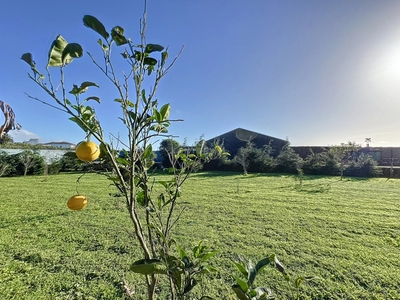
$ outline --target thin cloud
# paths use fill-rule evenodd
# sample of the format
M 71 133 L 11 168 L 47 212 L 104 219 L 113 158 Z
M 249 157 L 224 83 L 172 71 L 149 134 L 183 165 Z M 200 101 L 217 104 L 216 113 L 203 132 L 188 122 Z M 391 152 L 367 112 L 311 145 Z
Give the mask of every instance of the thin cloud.
M 36 134 L 27 130 L 23 129 L 19 130 L 14 130 L 9 132 L 9 134 L 13 139 L 16 142 L 21 142 L 28 141 L 31 139 L 39 139 L 40 137 Z

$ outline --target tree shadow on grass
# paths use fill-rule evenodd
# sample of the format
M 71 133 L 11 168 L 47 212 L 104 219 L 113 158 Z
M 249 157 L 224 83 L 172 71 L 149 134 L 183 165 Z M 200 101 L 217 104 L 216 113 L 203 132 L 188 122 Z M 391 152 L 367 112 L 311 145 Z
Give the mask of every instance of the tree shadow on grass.
M 348 177 L 344 176 L 342 181 L 358 182 L 361 181 L 369 181 L 372 179 L 369 177 Z M 340 182 L 340 179 L 339 180 Z
M 331 184 L 325 184 L 307 185 L 301 185 L 297 184 L 296 186 L 291 189 L 295 190 L 299 192 L 311 194 L 322 193 L 327 193 L 329 192 L 331 188 Z
M 63 216 L 67 215 L 69 213 L 67 210 L 66 212 L 62 212 L 57 214 L 42 215 L 30 216 L 24 216 L 12 221 L 8 221 L 2 222 L 0 224 L 0 228 L 6 228 L 20 224 L 34 223 L 39 222 L 43 222 L 51 218 Z

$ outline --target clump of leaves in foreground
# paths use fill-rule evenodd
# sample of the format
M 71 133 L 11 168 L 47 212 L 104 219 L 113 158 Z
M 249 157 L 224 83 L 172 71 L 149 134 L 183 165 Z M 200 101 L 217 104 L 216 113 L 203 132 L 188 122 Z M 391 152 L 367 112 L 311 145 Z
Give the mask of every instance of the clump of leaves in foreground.
M 86 81 L 79 84 L 73 83 L 69 90 L 65 81 L 67 68 L 74 60 L 83 56 L 84 50 L 80 44 L 70 43 L 61 35 L 57 36 L 50 48 L 46 67 L 47 77 L 38 70 L 32 54 L 24 53 L 21 58 L 32 67 L 28 77 L 32 80 L 54 100 L 55 104 L 28 95 L 29 97 L 67 113 L 70 120 L 76 123 L 85 133 L 86 137 L 98 140 L 101 150 L 101 158 L 110 162 L 112 170 L 107 174 L 109 178 L 124 197 L 133 226 L 136 239 L 141 247 L 143 257 L 132 264 L 131 271 L 145 275 L 148 299 L 155 299 L 160 274 L 168 277 L 171 299 L 181 299 L 194 288 L 197 282 L 196 276 L 210 269 L 204 265 L 214 252 L 206 250 L 200 243 L 193 255 L 195 262 L 191 261 L 182 249 L 178 247 L 179 259 L 174 256 L 171 249 L 175 242 L 172 236 L 172 231 L 182 212 L 177 212 L 177 202 L 181 195 L 181 188 L 191 172 L 203 163 L 220 156 L 227 155 L 219 146 L 209 149 L 205 147 L 205 142 L 201 141 L 194 147 L 188 147 L 171 156 L 171 171 L 173 175 L 170 181 L 157 182 L 151 179 L 151 169 L 154 163 L 153 138 L 161 136 L 169 137 L 168 130 L 171 123 L 169 104 L 161 105 L 156 97 L 156 92 L 161 79 L 167 74 L 177 57 L 168 65 L 168 51 L 162 45 L 146 43 L 145 33 L 146 25 L 146 7 L 140 27 L 140 40 L 137 44 L 125 36 L 124 28 L 115 25 L 109 32 L 99 20 L 89 14 L 83 17 L 84 25 L 93 30 L 100 36 L 97 41 L 102 58 L 99 62 L 94 55 L 87 53 L 97 68 L 113 85 L 117 94 L 115 102 L 120 108 L 120 120 L 126 131 L 124 139 L 115 138 L 117 143 L 123 147 L 122 155 L 114 149 L 113 144 L 106 141 L 103 128 L 93 105 L 100 105 L 102 99 L 98 95 L 83 96 L 89 89 L 100 88 L 96 82 Z M 117 55 L 128 64 L 128 71 L 117 72 L 113 47 L 121 49 Z M 57 68 L 60 73 L 59 82 L 55 83 L 52 78 L 51 68 Z M 154 184 L 160 184 L 162 190 L 154 188 Z M 149 90 L 143 86 L 153 86 Z
M 301 283 L 314 279 L 314 277 L 298 277 L 292 280 L 282 264 L 277 258 L 275 254 L 271 254 L 270 256 L 262 259 L 255 265 L 250 260 L 246 261 L 243 257 L 239 257 L 239 260 L 235 264 L 242 276 L 240 277 L 234 276 L 236 283 L 231 286 L 238 299 L 243 300 L 275 299 L 275 297 L 270 289 L 265 287 L 255 287 L 255 281 L 256 277 L 263 268 L 269 265 L 274 266 L 283 276 L 288 285 L 288 289 L 291 294 L 291 299 L 296 300 L 300 298 L 300 287 Z

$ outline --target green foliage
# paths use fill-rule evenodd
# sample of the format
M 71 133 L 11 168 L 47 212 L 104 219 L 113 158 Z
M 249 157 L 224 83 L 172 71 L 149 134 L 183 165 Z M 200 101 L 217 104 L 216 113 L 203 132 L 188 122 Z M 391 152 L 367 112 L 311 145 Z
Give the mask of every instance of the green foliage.
M 236 283 L 231 287 L 239 300 L 245 300 L 276 299 L 271 289 L 264 287 L 256 287 L 255 282 L 256 277 L 265 266 L 272 266 L 283 275 L 284 278 L 288 285 L 288 291 L 290 296 L 288 299 L 296 300 L 300 299 L 300 287 L 302 283 L 315 279 L 314 277 L 298 277 L 293 280 L 283 265 L 278 259 L 275 254 L 272 254 L 267 257 L 263 258 L 254 265 L 251 260 L 247 261 L 242 257 L 239 257 L 239 261 L 235 262 L 236 269 L 241 273 L 241 277 L 234 276 Z
M 350 160 L 349 165 L 346 169 L 344 173 L 346 176 L 369 177 L 374 177 L 380 175 L 382 175 L 382 170 L 381 170 L 377 167 L 377 163 L 369 154 L 359 153 L 358 153 L 356 157 L 351 161 Z
M 276 169 L 278 172 L 293 173 L 297 173 L 299 168 L 301 169 L 303 164 L 303 160 L 302 159 L 299 155 L 295 153 L 293 149 L 291 148 L 289 143 L 287 143 L 279 154 L 276 159 Z
M 272 156 L 273 150 L 270 144 L 265 146 L 261 149 L 256 147 L 255 143 L 248 142 L 245 147 L 240 148 L 237 153 L 233 159 L 233 161 L 241 166 L 245 175 L 249 172 L 268 172 L 272 171 L 275 167 L 275 163 Z
M 348 142 L 347 144 L 343 143 L 340 145 L 334 146 L 329 149 L 329 153 L 334 156 L 337 162 L 340 173 L 340 177 L 342 181 L 344 174 L 344 173 L 347 168 L 349 165 L 355 158 L 360 147 L 359 145 L 358 145 L 354 142 Z
M 47 171 L 49 175 L 56 174 L 57 174 L 62 170 L 63 166 L 62 159 L 57 160 L 52 161 L 52 163 L 47 166 Z
M 82 57 L 83 53 L 83 49 L 79 44 L 73 43 L 69 43 L 59 34 L 53 42 L 49 51 L 48 67 L 55 67 L 64 66 L 72 62 L 74 58 L 78 58 Z M 23 54 L 22 58 L 29 56 L 29 54 Z M 30 56 L 30 61 L 32 60 L 32 56 Z
M 322 152 L 314 153 L 310 148 L 310 154 L 306 158 L 304 162 L 303 169 L 306 174 L 321 175 L 337 175 L 339 172 L 338 161 L 333 153 L 326 150 Z
M 0 138 L 0 144 L 2 145 L 13 144 L 14 142 L 12 137 L 7 133 L 3 133 L 3 134 Z
M 172 161 L 172 159 L 179 150 L 181 148 L 180 143 L 173 139 L 165 139 L 163 140 L 162 140 L 159 147 L 160 155 L 162 159 L 162 163 L 163 167 L 167 168 L 172 167 L 171 159 Z
M 28 175 L 42 175 L 44 171 L 45 166 L 45 162 L 43 158 L 38 154 L 40 153 L 30 150 L 25 150 L 17 154 L 9 155 L 5 151 L 0 151 L 0 168 L 2 176 L 6 177 Z
M 245 261 L 241 256 L 239 261 L 234 263 L 236 267 L 242 275 L 240 279 L 240 277 L 234 276 L 237 283 L 231 286 L 236 295 L 238 299 L 243 300 L 275 299 L 275 298 L 272 294 L 271 290 L 267 288 L 261 287 L 256 287 L 254 282 L 259 271 L 267 265 L 271 264 L 270 257 L 265 258 L 261 260 L 255 265 L 250 261 Z M 275 257 L 272 254 L 271 257 Z

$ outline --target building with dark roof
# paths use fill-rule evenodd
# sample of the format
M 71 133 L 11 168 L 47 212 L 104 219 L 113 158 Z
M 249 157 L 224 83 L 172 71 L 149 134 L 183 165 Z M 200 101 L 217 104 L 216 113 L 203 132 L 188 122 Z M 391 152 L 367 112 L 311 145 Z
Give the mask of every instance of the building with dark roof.
M 241 128 L 236 128 L 236 129 L 220 135 L 206 141 L 207 145 L 211 146 L 216 142 L 223 145 L 225 150 L 230 153 L 231 158 L 232 156 L 233 158 L 241 147 L 245 147 L 248 142 L 254 143 L 255 147 L 260 148 L 264 147 L 266 145 L 270 145 L 273 149 L 272 156 L 277 156 L 280 152 L 287 141 L 256 132 Z

